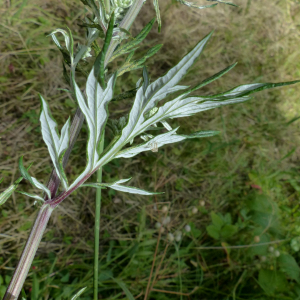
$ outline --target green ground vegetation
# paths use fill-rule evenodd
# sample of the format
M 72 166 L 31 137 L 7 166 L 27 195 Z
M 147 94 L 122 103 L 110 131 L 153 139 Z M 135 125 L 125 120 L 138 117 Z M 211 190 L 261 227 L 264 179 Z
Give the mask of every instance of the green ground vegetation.
M 101 226 L 99 299 L 131 299 L 127 289 L 138 299 L 144 299 L 149 290 L 148 299 L 220 299 L 235 300 L 300 299 L 300 215 L 299 211 L 300 187 L 300 84 L 259 93 L 249 102 L 205 112 L 189 118 L 174 120 L 172 124 L 180 127 L 182 133 L 200 130 L 220 130 L 221 134 L 211 138 L 189 141 L 160 149 L 158 153 L 144 153 L 131 159 L 118 159 L 103 168 L 103 181 L 110 182 L 119 178 L 133 177 L 131 185 L 166 194 L 153 197 L 125 194 L 110 190 L 103 191 Z M 264 1 L 234 0 L 240 7 L 220 6 L 200 11 L 168 1 L 162 1 L 162 31 L 159 35 L 154 28 L 142 45 L 144 50 L 161 42 L 165 46 L 147 63 L 152 79 L 162 75 L 172 66 L 198 41 L 214 29 L 214 35 L 192 71 L 184 79 L 184 84 L 193 85 L 231 64 L 238 61 L 237 66 L 223 78 L 204 88 L 205 93 L 219 92 L 244 83 L 289 81 L 300 79 L 300 2 L 295 0 Z M 46 181 L 51 169 L 50 159 L 40 133 L 39 115 L 40 105 L 37 94 L 41 93 L 47 99 L 56 120 L 61 123 L 74 112 L 76 105 L 68 94 L 60 89 L 67 87 L 62 77 L 62 58 L 48 34 L 55 28 L 69 26 L 74 33 L 74 39 L 79 41 L 85 32 L 78 24 L 85 14 L 83 6 L 79 1 L 64 0 L 60 1 L 37 0 L 27 1 L 3 0 L 0 4 L 0 148 L 1 191 L 19 177 L 17 163 L 19 156 L 24 155 L 28 163 L 33 162 L 30 172 Z M 94 189 L 82 188 L 62 203 L 54 213 L 35 259 L 24 288 L 27 299 L 68 299 L 83 286 L 89 287 L 80 299 L 92 299 L 93 259 Z M 37 209 L 32 200 L 16 193 L 0 210 L 0 298 L 2 297 L 28 234 Z M 66 170 L 70 179 L 84 167 L 86 129 L 85 124 Z M 153 6 L 145 5 L 131 32 L 136 33 L 154 16 Z M 119 92 L 131 89 L 141 75 L 140 71 L 121 76 L 117 88 Z M 129 110 L 132 99 L 110 105 L 111 115 L 117 116 Z M 178 234 L 179 230 L 183 234 L 180 242 L 168 243 L 167 233 Z M 30 191 L 30 185 L 23 180 L 20 189 Z M 156 222 L 166 223 L 163 231 L 156 228 Z M 186 225 L 191 227 L 190 233 L 183 230 Z

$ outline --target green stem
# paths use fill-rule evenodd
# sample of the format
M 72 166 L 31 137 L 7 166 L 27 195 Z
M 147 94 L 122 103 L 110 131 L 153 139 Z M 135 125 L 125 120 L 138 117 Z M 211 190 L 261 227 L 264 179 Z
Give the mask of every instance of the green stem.
M 100 225 L 101 197 L 101 189 L 97 189 L 96 194 L 95 216 L 95 221 L 94 242 L 94 293 L 94 300 L 98 300 L 98 285 L 99 263 L 99 253 L 100 231 Z M 103 151 L 104 147 L 104 134 L 103 134 L 99 144 L 99 153 L 100 155 Z M 100 167 L 97 172 L 97 182 L 100 183 L 102 182 L 102 167 Z

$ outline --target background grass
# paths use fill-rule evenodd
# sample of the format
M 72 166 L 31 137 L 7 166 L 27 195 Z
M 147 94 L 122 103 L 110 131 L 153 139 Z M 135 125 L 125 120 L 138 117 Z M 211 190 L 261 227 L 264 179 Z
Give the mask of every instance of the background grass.
M 149 299 L 300 299 L 300 284 L 299 253 L 300 215 L 298 211 L 300 186 L 299 179 L 299 146 L 300 84 L 257 94 L 250 102 L 208 111 L 189 118 L 174 120 L 170 124 L 180 127 L 180 132 L 185 133 L 198 130 L 221 130 L 221 135 L 209 139 L 193 140 L 159 149 L 158 153 L 144 153 L 131 159 L 114 161 L 104 168 L 103 181 L 109 182 L 119 178 L 133 177 L 130 185 L 166 193 L 156 198 L 119 193 L 109 190 L 104 190 L 101 223 L 100 299 L 127 299 L 125 285 L 138 300 L 144 298 L 157 243 L 158 247 L 153 276 L 158 273 Z M 161 6 L 163 27 L 160 35 L 153 29 L 142 46 L 145 50 L 159 42 L 165 45 L 147 65 L 153 80 L 163 74 L 203 37 L 213 29 L 214 35 L 198 61 L 182 82 L 191 86 L 238 60 L 238 65 L 223 78 L 203 89 L 200 94 L 216 93 L 243 83 L 288 81 L 300 78 L 299 24 L 300 2 L 295 0 L 267 1 L 236 0 L 239 8 L 221 5 L 211 9 L 196 10 L 164 0 Z M 30 173 L 46 182 L 51 169 L 50 159 L 41 137 L 38 117 L 40 108 L 37 93 L 41 93 L 49 102 L 54 116 L 60 124 L 74 112 L 76 105 L 69 95 L 57 89 L 67 87 L 62 78 L 61 57 L 51 39 L 45 36 L 55 28 L 69 26 L 74 33 L 75 40 L 79 41 L 84 33 L 76 23 L 86 14 L 80 1 L 49 1 L 43 0 L 5 1 L 0 4 L 0 165 L 3 189 L 18 177 L 17 160 L 24 154 L 26 165 L 34 161 Z M 23 290 L 28 299 L 69 299 L 80 287 L 89 286 L 81 299 L 91 299 L 92 289 L 93 227 L 95 190 L 83 188 L 71 196 L 54 212 Z M 15 193 L 10 201 L 0 208 L 0 297 L 4 293 L 32 224 L 37 209 L 33 201 Z M 67 168 L 67 173 L 71 180 L 84 167 L 86 130 L 84 126 Z M 144 6 L 132 30 L 135 35 L 155 14 L 150 2 Z M 120 77 L 117 88 L 118 92 L 130 89 L 141 76 L 141 71 Z M 132 100 L 110 106 L 111 116 L 116 117 L 128 112 Z M 167 233 L 184 232 L 182 241 L 168 244 Z M 167 215 L 171 219 L 160 234 L 155 227 L 156 221 L 163 222 Z M 31 188 L 24 180 L 19 188 L 29 192 Z M 184 227 L 188 223 L 192 231 L 185 234 Z M 169 206 L 168 214 L 161 211 L 163 205 Z

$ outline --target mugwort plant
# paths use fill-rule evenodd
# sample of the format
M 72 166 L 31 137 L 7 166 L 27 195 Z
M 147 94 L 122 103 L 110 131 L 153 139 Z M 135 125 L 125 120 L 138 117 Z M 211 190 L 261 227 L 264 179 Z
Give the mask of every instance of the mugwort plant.
M 143 57 L 138 59 L 134 58 L 140 43 L 146 38 L 156 19 L 150 21 L 135 38 L 128 31 L 146 0 L 81 0 L 90 13 L 81 24 L 86 30 L 86 43 L 75 48 L 71 29 L 56 29 L 50 35 L 64 57 L 64 76 L 68 80 L 70 88 L 68 92 L 77 100 L 78 108 L 71 122 L 70 117 L 64 124 L 59 134 L 57 130 L 57 123 L 53 118 L 46 99 L 40 94 L 41 110 L 40 117 L 42 137 L 47 146 L 54 168 L 47 186 L 29 173 L 30 166 L 25 168 L 22 156 L 19 161 L 20 178 L 0 195 L 0 205 L 4 204 L 16 189 L 23 178 L 28 181 L 41 193 L 31 194 L 21 191 L 17 191 L 40 202 L 41 206 L 20 259 L 3 300 L 17 299 L 19 295 L 48 222 L 54 209 L 76 190 L 83 186 L 97 188 L 95 223 L 94 295 L 94 299 L 98 299 L 98 268 L 101 189 L 108 188 L 129 193 L 147 195 L 159 194 L 126 185 L 130 179 L 121 179 L 115 182 L 107 183 L 102 182 L 101 168 L 116 158 L 129 158 L 146 151 L 157 152 L 160 147 L 190 139 L 204 138 L 216 135 L 219 131 L 198 131 L 187 135 L 181 134 L 178 127 L 173 128 L 169 122 L 176 118 L 188 117 L 197 113 L 225 105 L 244 102 L 251 99 L 251 94 L 266 89 L 293 84 L 300 81 L 276 83 L 257 83 L 238 86 L 222 93 L 202 96 L 193 93 L 229 72 L 236 64 L 231 65 L 195 86 L 180 85 L 181 80 L 203 51 L 212 33 L 207 35 L 176 65 L 163 76 L 151 82 L 145 63 L 147 59 L 155 54 L 163 45 L 157 45 L 149 49 Z M 69 182 L 64 170 L 84 119 L 88 127 L 87 155 L 85 169 L 73 182 Z M 142 76 L 131 90 L 118 95 L 113 95 L 116 82 L 121 75 L 137 69 L 142 69 Z M 128 98 L 135 98 L 130 113 L 118 119 L 109 118 L 108 104 L 112 101 L 120 101 Z M 85 87 L 79 87 L 76 81 L 76 73 L 86 74 L 82 62 L 93 61 L 93 65 L 87 76 Z M 178 0 L 181 4 L 200 9 L 214 6 L 220 3 L 235 5 L 231 3 L 219 0 L 206 0 L 215 3 L 205 6 L 200 6 L 184 0 Z M 127 55 L 119 69 L 110 71 L 106 67 L 116 58 Z M 105 131 L 107 127 L 113 132 L 114 138 L 104 150 Z M 161 29 L 161 20 L 158 0 L 153 0 L 159 32 Z M 90 181 L 91 176 L 97 171 L 97 182 Z M 57 37 L 61 33 L 64 38 L 64 46 Z M 76 299 L 85 289 L 81 289 L 72 299 Z M 172 100 L 164 101 L 174 94 Z M 163 127 L 158 127 L 159 122 Z

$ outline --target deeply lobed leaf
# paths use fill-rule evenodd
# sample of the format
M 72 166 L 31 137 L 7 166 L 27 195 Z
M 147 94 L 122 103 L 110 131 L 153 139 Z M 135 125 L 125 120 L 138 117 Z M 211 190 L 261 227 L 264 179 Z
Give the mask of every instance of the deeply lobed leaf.
M 76 98 L 80 107 L 80 108 L 84 115 L 88 125 L 89 131 L 89 137 L 87 147 L 87 165 L 84 171 L 76 180 L 72 185 L 73 186 L 82 179 L 86 175 L 95 168 L 96 163 L 98 162 L 99 156 L 97 152 L 98 145 L 100 141 L 101 135 L 107 120 L 108 116 L 108 112 L 107 107 L 108 103 L 112 100 L 113 96 L 113 91 L 116 74 L 109 79 L 106 89 L 102 89 L 96 78 L 94 72 L 93 68 L 88 77 L 86 87 L 87 103 L 73 77 L 73 82 L 75 90 Z

